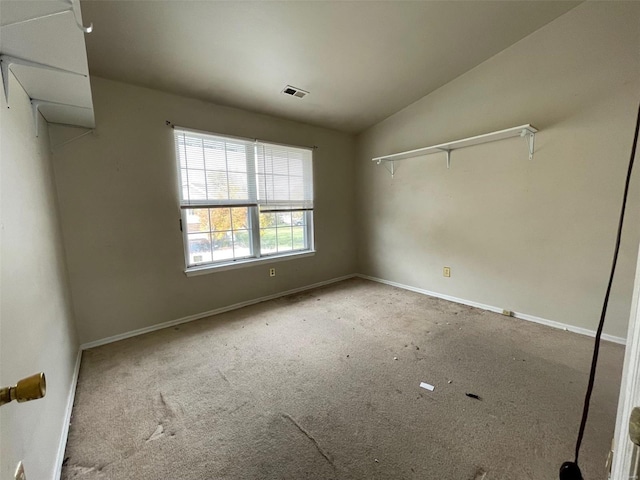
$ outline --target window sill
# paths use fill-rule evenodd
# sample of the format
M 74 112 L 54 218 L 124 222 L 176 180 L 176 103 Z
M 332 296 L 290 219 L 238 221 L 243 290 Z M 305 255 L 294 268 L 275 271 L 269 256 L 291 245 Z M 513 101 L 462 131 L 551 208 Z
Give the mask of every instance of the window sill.
M 314 256 L 316 252 L 313 249 L 308 251 L 263 257 L 238 260 L 230 262 L 211 265 L 207 265 L 192 267 L 188 268 L 184 271 L 187 277 L 203 275 L 245 267 L 254 266 L 261 264 L 266 264 Z

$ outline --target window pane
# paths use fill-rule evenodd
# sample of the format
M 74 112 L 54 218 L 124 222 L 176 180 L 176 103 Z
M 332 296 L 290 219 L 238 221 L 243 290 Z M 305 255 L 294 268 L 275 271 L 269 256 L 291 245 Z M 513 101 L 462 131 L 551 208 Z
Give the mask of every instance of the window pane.
M 289 212 L 281 212 L 276 214 L 277 216 L 277 224 L 278 226 L 285 225 L 291 225 L 291 213 Z
M 212 260 L 214 261 L 229 260 L 234 258 L 232 236 L 231 232 L 221 232 L 217 233 L 212 233 Z
M 260 230 L 260 234 L 261 254 L 265 255 L 277 252 L 277 233 L 276 228 L 268 228 Z
M 276 224 L 276 218 L 274 213 L 260 213 L 260 228 L 274 227 Z
M 193 265 L 251 257 L 252 253 L 251 231 L 249 227 L 249 207 L 189 209 L 185 211 L 189 241 L 189 264 Z
M 211 243 L 209 234 L 197 233 L 199 234 L 188 234 L 188 249 L 189 263 L 192 265 L 209 262 L 211 261 Z
M 304 227 L 297 226 L 292 228 L 293 244 L 293 250 L 299 250 L 306 248 L 305 242 Z
M 252 256 L 251 255 L 250 232 L 247 230 L 235 230 L 233 233 L 234 247 L 235 257 L 239 258 Z
M 297 212 L 292 212 L 292 225 L 297 226 L 305 225 L 306 224 L 305 219 L 305 212 L 299 211 Z
M 187 232 L 191 233 L 200 232 L 210 232 L 209 223 L 209 214 L 208 209 L 190 209 L 186 211 L 187 223 Z
M 232 226 L 231 223 L 230 208 L 211 208 L 210 211 L 211 223 L 211 227 L 212 231 L 216 232 L 225 231 L 231 230 Z
M 279 227 L 278 230 L 278 252 L 288 251 L 292 250 L 292 232 L 290 227 Z
M 244 207 L 240 208 L 230 208 L 232 221 L 233 230 L 244 229 L 249 229 L 248 220 L 248 208 Z

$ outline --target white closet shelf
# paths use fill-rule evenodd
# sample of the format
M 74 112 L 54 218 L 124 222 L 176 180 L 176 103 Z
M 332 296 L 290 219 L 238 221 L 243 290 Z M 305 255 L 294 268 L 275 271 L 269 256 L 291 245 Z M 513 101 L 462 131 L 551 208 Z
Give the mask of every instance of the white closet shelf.
M 0 68 L 6 105 L 10 107 L 9 77 L 11 72 L 30 98 L 34 116 L 36 136 L 39 130 L 38 126 L 39 116 L 43 117 L 47 122 L 88 128 L 95 128 L 95 122 L 84 34 L 91 32 L 92 26 L 83 27 L 79 0 L 57 0 L 59 1 L 3 2 L 0 24 Z
M 410 158 L 437 153 L 446 153 L 447 161 L 447 168 L 450 168 L 450 152 L 458 149 L 509 138 L 518 136 L 523 137 L 528 141 L 529 151 L 529 159 L 533 159 L 535 134 L 538 130 L 529 124 L 519 126 L 462 139 L 431 146 L 374 158 L 371 160 L 378 164 L 385 163 L 391 163 L 391 172 L 393 176 L 394 171 L 393 162 Z

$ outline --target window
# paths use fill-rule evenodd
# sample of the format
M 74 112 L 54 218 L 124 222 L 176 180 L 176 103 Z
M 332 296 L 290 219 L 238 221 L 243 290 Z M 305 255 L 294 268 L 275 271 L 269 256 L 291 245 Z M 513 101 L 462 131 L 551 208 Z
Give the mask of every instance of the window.
M 273 257 L 313 251 L 313 191 L 312 150 L 203 133 L 175 127 L 174 131 L 177 163 L 179 168 L 181 217 L 187 268 L 223 265 L 267 257 Z

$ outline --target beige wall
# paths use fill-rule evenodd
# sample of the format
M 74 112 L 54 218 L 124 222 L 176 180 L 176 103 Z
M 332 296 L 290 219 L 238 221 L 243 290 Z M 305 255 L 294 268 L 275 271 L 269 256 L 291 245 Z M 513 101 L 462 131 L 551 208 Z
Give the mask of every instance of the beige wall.
M 41 371 L 47 375 L 48 389 L 44 399 L 22 404 L 12 403 L 0 408 L 0 479 L 12 479 L 18 461 L 24 460 L 27 479 L 52 479 L 57 466 L 56 462 L 78 349 L 78 343 L 72 314 L 63 249 L 56 205 L 56 199 L 46 124 L 41 117 L 40 137 L 36 139 L 29 99 L 14 77 L 10 75 L 10 110 L 6 105 L 3 93 L 0 108 L 0 183 L 1 191 L 0 224 L 0 257 L 1 265 L 0 290 L 0 386 L 13 385 L 19 379 Z
M 631 149 L 636 110 L 640 99 L 640 2 L 586 2 L 443 87 L 359 135 L 356 171 L 359 227 L 359 265 L 361 273 L 452 296 L 593 330 L 596 326 L 608 278 L 626 169 Z M 528 161 L 524 139 L 515 138 L 453 152 L 451 169 L 447 171 L 443 153 L 399 162 L 394 180 L 383 168 L 372 163 L 371 158 L 528 123 L 539 127 L 534 161 Z M 622 338 L 626 333 L 639 232 L 639 172 L 635 172 L 619 265 L 605 332 Z M 442 278 L 442 266 L 452 267 L 452 278 Z
M 356 262 L 353 220 L 353 162 L 355 146 L 354 136 L 225 107 L 99 78 L 91 77 L 97 128 L 95 133 L 61 147 L 54 155 L 64 237 L 68 253 L 68 265 L 81 342 L 89 342 L 118 334 L 353 273 Z M 189 278 L 185 276 L 182 237 L 178 227 L 179 214 L 172 129 L 164 124 L 167 119 L 176 125 L 207 131 L 296 145 L 317 145 L 314 155 L 316 256 L 225 271 Z M 269 278 L 267 269 L 277 267 L 277 277 Z

